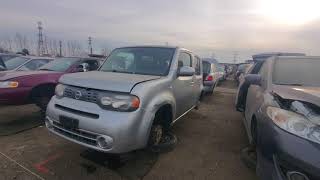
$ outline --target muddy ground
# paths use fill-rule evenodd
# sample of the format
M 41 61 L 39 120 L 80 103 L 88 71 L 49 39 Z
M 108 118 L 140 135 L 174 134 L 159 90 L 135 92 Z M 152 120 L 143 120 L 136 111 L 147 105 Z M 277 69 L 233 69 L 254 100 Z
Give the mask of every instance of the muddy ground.
M 125 155 L 126 162 L 119 161 L 116 157 L 93 151 L 69 142 L 49 133 L 43 126 L 39 126 L 40 110 L 31 105 L 16 107 L 0 107 L 0 180 L 14 179 L 21 180 L 46 179 L 50 180 L 67 179 L 76 179 L 80 180 L 91 179 L 182 179 L 253 180 L 257 179 L 254 172 L 246 167 L 240 160 L 240 152 L 248 143 L 242 121 L 242 115 L 234 110 L 235 86 L 234 81 L 227 81 L 220 84 L 212 96 L 206 96 L 199 110 L 194 110 L 178 121 L 172 130 L 178 138 L 178 143 L 173 151 L 161 154 L 153 153 L 145 150 L 141 150 Z

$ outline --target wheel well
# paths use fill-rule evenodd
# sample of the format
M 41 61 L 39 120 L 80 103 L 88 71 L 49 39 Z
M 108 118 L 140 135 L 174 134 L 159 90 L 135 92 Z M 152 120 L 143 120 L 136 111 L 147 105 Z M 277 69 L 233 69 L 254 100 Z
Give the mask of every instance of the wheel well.
M 170 104 L 166 104 L 166 105 L 161 106 L 157 111 L 155 115 L 155 119 L 156 123 L 163 123 L 165 129 L 167 130 L 169 129 L 171 124 L 173 120 L 172 111 L 172 106 Z
M 39 85 L 35 87 L 31 90 L 31 92 L 29 96 L 29 100 L 31 100 L 36 97 L 40 95 L 54 96 L 54 92 L 56 84 L 42 84 L 40 85 Z

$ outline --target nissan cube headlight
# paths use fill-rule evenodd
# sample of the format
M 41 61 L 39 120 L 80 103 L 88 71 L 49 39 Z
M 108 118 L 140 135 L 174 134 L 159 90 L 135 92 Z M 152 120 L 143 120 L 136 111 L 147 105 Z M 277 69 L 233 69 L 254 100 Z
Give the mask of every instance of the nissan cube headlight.
M 64 93 L 66 86 L 62 84 L 58 84 L 55 89 L 55 94 L 57 97 L 61 97 L 65 94 Z
M 275 107 L 268 107 L 267 110 L 267 114 L 269 117 L 277 126 L 286 131 L 293 134 L 316 143 L 320 144 L 320 126 L 316 124 L 313 123 L 304 116 L 300 114 L 290 111 Z
M 139 108 L 140 104 L 140 101 L 138 97 L 131 95 L 123 94 L 125 95 L 113 93 L 106 93 L 100 96 L 100 105 L 104 108 L 110 110 L 128 112 L 133 111 Z

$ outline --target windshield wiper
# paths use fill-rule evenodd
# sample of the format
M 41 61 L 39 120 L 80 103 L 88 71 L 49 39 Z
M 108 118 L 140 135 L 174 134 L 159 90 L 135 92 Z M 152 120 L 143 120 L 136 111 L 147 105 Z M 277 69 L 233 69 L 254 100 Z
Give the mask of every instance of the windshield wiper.
M 291 83 L 279 83 L 275 85 L 280 85 L 293 86 L 303 86 L 303 84 L 294 83 L 290 84 Z
M 45 68 L 41 69 L 43 68 L 37 70 L 51 71 L 55 71 L 50 69 Z
M 111 70 L 102 70 L 100 71 L 107 72 L 112 72 L 121 73 L 134 74 L 134 72 L 125 71 L 113 70 L 115 69 Z

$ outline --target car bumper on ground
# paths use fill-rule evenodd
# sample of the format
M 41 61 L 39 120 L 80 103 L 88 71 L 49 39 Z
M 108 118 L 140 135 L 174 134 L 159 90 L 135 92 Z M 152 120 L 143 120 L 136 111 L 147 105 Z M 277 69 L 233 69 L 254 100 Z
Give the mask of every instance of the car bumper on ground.
M 316 180 L 320 179 L 320 145 L 304 139 L 289 133 L 281 129 L 274 124 L 271 120 L 266 117 L 260 117 L 258 123 L 258 151 L 257 149 L 258 160 L 257 175 L 263 180 Z M 291 176 L 291 179 L 288 177 Z
M 27 102 L 29 94 L 29 93 L 31 90 L 32 89 L 28 87 L 25 87 L 21 88 L 14 88 L 0 89 L 0 104 L 3 105 L 19 105 L 26 104 L 29 102 Z
M 143 114 L 145 111 L 140 109 L 133 112 L 119 112 L 103 110 L 96 104 L 77 100 L 68 98 L 59 99 L 54 96 L 51 100 L 47 108 L 46 123 L 47 128 L 53 133 L 71 141 L 95 150 L 111 153 L 123 153 L 142 148 L 146 146 L 148 136 L 146 132 L 141 132 L 142 126 L 147 130 L 147 125 L 142 123 Z M 78 127 L 74 129 L 73 128 L 67 127 L 60 122 L 60 117 L 66 117 L 78 121 Z M 103 144 L 106 146 L 101 146 Z

